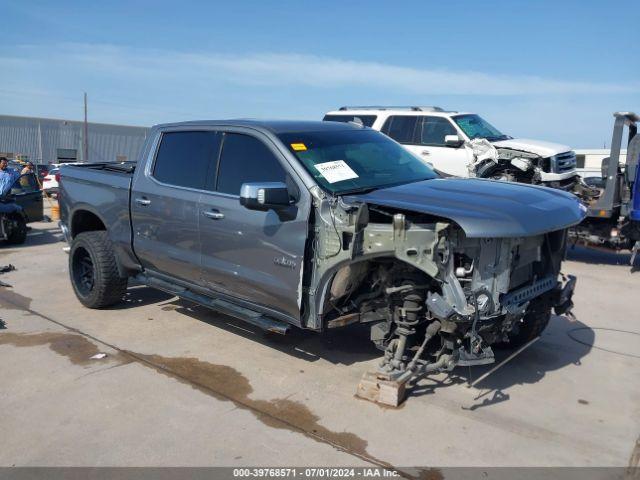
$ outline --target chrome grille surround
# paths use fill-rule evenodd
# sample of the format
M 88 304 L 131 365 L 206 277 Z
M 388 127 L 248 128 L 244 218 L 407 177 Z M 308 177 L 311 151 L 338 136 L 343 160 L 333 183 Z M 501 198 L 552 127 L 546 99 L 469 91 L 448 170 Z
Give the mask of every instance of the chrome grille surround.
M 575 169 L 577 164 L 576 160 L 576 156 L 574 151 L 570 151 L 562 153 L 550 157 L 550 173 L 564 173 Z

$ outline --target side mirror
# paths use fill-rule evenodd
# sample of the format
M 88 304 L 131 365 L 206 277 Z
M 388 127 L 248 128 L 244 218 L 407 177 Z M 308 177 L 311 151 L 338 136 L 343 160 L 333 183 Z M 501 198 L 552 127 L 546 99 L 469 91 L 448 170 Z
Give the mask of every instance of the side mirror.
M 444 142 L 446 146 L 450 147 L 454 147 L 456 148 L 461 146 L 464 142 L 465 141 L 461 138 L 456 134 L 457 135 L 446 135 L 444 139 Z
M 255 210 L 266 211 L 270 209 L 278 209 L 286 207 L 291 204 L 289 192 L 286 184 L 281 182 L 266 182 L 264 183 L 246 183 L 242 184 L 240 192 L 240 202 L 246 209 Z

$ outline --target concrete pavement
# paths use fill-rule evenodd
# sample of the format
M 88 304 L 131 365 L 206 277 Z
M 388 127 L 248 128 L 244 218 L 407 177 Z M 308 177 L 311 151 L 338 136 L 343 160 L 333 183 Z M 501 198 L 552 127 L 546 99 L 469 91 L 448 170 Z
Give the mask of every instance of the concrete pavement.
M 76 301 L 67 277 L 67 255 L 62 252 L 59 231 L 51 224 L 36 224 L 23 247 L 0 246 L 0 264 L 13 263 L 18 269 L 0 277 L 14 288 L 0 288 L 0 317 L 8 326 L 0 332 L 0 429 L 7 440 L 0 449 L 0 465 L 208 466 L 215 465 L 290 465 L 497 466 L 628 466 L 640 431 L 640 319 L 636 298 L 640 273 L 631 274 L 624 262 L 628 257 L 577 250 L 563 269 L 579 276 L 574 320 L 555 316 L 539 342 L 473 389 L 466 385 L 488 368 L 458 369 L 451 375 L 422 380 L 401 409 L 384 409 L 353 397 L 361 374 L 375 365 L 380 354 L 368 341 L 366 333 L 358 329 L 336 331 L 327 336 L 297 331 L 285 338 L 263 333 L 251 326 L 143 286 L 131 286 L 123 305 L 104 311 L 87 310 Z M 104 359 L 90 359 L 100 352 L 108 354 Z

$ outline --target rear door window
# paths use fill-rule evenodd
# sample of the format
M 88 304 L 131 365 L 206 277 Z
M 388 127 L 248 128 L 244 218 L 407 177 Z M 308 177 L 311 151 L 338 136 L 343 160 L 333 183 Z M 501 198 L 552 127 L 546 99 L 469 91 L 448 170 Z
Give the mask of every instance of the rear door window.
M 217 132 L 207 131 L 182 131 L 178 132 L 167 132 L 162 134 L 160 146 L 157 153 L 152 176 L 162 183 L 183 187 L 198 189 L 205 189 L 208 170 L 215 167 L 220 145 L 220 136 Z
M 446 146 L 445 141 L 445 135 L 457 135 L 457 131 L 448 119 L 439 117 L 422 116 L 420 120 L 418 128 L 418 137 L 420 145 L 441 146 Z
M 400 143 L 407 144 L 415 143 L 415 134 L 418 117 L 416 116 L 390 116 L 386 121 L 381 130 L 385 134 Z
M 242 183 L 259 182 L 286 182 L 286 172 L 272 151 L 260 140 L 249 135 L 233 133 L 225 133 L 218 169 L 216 190 L 223 193 L 239 195 Z
M 377 118 L 377 115 L 343 115 L 329 114 L 324 116 L 323 121 L 349 122 L 361 123 L 363 126 L 371 127 L 374 123 Z

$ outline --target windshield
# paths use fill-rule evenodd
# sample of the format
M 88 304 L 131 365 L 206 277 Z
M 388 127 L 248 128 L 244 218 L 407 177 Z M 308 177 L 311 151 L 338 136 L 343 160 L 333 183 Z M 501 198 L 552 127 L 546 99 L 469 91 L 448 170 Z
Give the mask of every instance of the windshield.
M 290 133 L 284 133 L 277 136 L 300 161 L 323 189 L 335 194 L 363 191 L 435 178 L 437 174 L 430 168 L 395 142 L 379 132 L 368 129 Z
M 378 117 L 375 115 L 344 115 L 328 114 L 324 116 L 323 121 L 350 122 L 359 123 L 370 128 Z
M 453 118 L 456 123 L 471 140 L 478 138 L 483 138 L 491 141 L 506 140 L 512 138 L 501 132 L 479 116 L 475 114 L 468 114 L 455 116 Z

